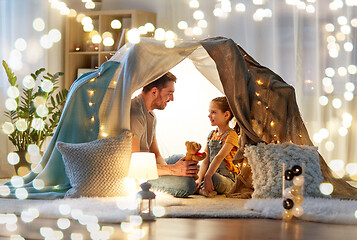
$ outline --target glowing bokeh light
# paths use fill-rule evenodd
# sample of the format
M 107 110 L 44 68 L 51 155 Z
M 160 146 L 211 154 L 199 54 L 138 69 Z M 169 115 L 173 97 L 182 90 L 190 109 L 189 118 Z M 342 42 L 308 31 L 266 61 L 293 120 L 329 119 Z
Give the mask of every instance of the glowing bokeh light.
M 204 13 L 200 10 L 196 10 L 193 14 L 193 18 L 197 20 L 205 19 L 204 18 Z
M 341 25 L 346 25 L 348 21 L 346 17 L 344 16 L 340 16 L 337 18 L 337 22 Z
M 196 27 L 193 28 L 193 34 L 197 36 L 200 35 L 202 35 L 203 32 L 201 28 L 196 26 Z
M 139 43 L 140 41 L 140 31 L 136 28 L 132 28 L 134 29 L 130 29 L 127 34 L 128 41 L 134 44 Z M 155 35 L 156 37 L 156 34 Z
M 325 139 L 328 138 L 329 134 L 329 133 L 328 129 L 324 128 L 322 128 L 322 130 L 321 128 L 319 132 L 321 136 L 324 140 Z
M 323 139 L 319 133 L 315 133 L 313 136 L 313 139 L 315 143 L 321 143 Z
M 59 42 L 61 39 L 61 32 L 57 29 L 51 29 L 48 34 L 51 41 L 57 43 L 55 42 Z
M 87 25 L 83 25 L 83 29 L 85 32 L 89 32 L 93 31 L 94 28 L 93 24 L 85 24 Z
M 35 82 L 33 78 L 29 75 L 28 75 L 24 77 L 23 82 L 22 82 L 24 87 L 27 89 L 31 89 L 35 87 Z
M 328 104 L 328 98 L 325 96 L 321 96 L 320 95 L 319 100 L 320 105 L 325 106 Z
M 197 24 L 198 24 L 199 27 L 203 28 L 207 28 L 208 24 L 206 20 L 202 19 L 203 20 L 199 20 Z
M 165 39 L 168 40 L 172 40 L 176 38 L 176 36 L 174 32 L 170 30 L 166 32 L 165 35 Z
M 71 240 L 83 240 L 84 239 L 83 234 L 79 233 L 71 233 Z
M 177 25 L 180 30 L 182 30 L 187 29 L 188 25 L 186 21 L 182 21 L 178 22 L 178 25 Z
M 333 107 L 337 109 L 341 108 L 342 104 L 342 103 L 341 99 L 337 98 L 334 98 L 332 101 L 332 103 Z
M 46 103 L 46 99 L 44 97 L 40 96 L 37 97 L 33 100 L 35 101 L 33 101 L 36 108 L 40 106 L 41 105 L 45 105 Z
M 199 2 L 196 0 L 191 0 L 189 3 L 190 8 L 199 8 Z
M 111 28 L 116 29 L 120 29 L 122 27 L 122 23 L 117 19 L 115 19 L 111 21 Z
M 17 129 L 21 132 L 25 131 L 26 129 L 27 131 L 27 126 L 28 128 L 26 120 L 22 119 L 20 119 L 16 121 L 15 125 Z
M 58 228 L 63 230 L 69 228 L 71 224 L 69 219 L 67 218 L 60 218 L 57 220 L 57 224 Z
M 5 185 L 0 185 L 0 195 L 3 196 L 8 196 L 11 192 L 9 187 Z
M 45 122 L 40 118 L 34 118 L 31 124 L 31 127 L 35 129 L 36 130 L 40 131 L 43 130 L 44 126 L 45 128 Z
M 47 116 L 49 112 L 47 107 L 44 105 L 40 105 L 40 106 L 36 108 L 36 112 L 39 117 L 45 117 Z
M 24 188 L 17 188 L 15 191 L 15 195 L 18 199 L 23 200 L 27 198 L 29 194 L 28 193 L 26 189 Z
M 174 40 L 170 39 L 169 39 L 165 41 L 165 47 L 168 48 L 172 48 L 176 45 L 175 44 Z
M 14 125 L 10 122 L 4 122 L 2 125 L 2 130 L 5 134 L 9 135 L 13 133 L 15 129 Z
M 7 110 L 12 111 L 16 110 L 17 108 L 17 104 L 16 100 L 12 98 L 8 98 L 5 102 L 5 106 Z
M 18 154 L 14 152 L 10 152 L 7 156 L 7 160 L 9 164 L 14 165 L 18 164 L 20 160 L 19 156 Z
M 107 37 L 103 39 L 103 45 L 106 46 L 113 46 L 114 44 L 114 39 L 111 37 Z
M 354 47 L 352 43 L 351 42 L 347 42 L 345 43 L 344 44 L 344 48 L 346 52 L 351 52 L 352 51 Z
M 147 32 L 154 32 L 155 28 L 155 26 L 151 23 L 149 22 L 144 25 Z
M 351 74 L 356 74 L 357 73 L 357 69 L 356 65 L 351 65 L 353 64 L 349 65 L 347 69 L 348 69 L 348 73 Z
M 52 47 L 53 45 L 53 43 L 50 38 L 46 33 L 45 35 L 43 35 L 40 39 L 40 43 L 41 47 L 45 48 L 43 49 L 48 49 Z
M 27 44 L 26 40 L 23 39 L 23 38 L 19 38 L 15 41 L 15 45 L 14 43 L 16 49 L 20 51 L 22 51 L 26 50 L 27 46 Z
M 342 77 L 347 75 L 347 69 L 344 67 L 339 67 L 337 71 L 340 76 Z
M 235 10 L 238 12 L 245 12 L 246 11 L 246 7 L 244 3 L 238 3 L 237 5 L 236 3 Z
M 84 16 L 81 20 L 82 25 L 86 25 L 94 23 L 93 22 L 92 18 L 88 17 L 89 16 Z
M 45 184 L 43 180 L 41 179 L 34 179 L 32 182 L 34 188 L 38 190 L 43 189 L 45 186 Z
M 350 34 L 351 32 L 351 27 L 348 25 L 342 25 L 344 26 L 340 26 L 342 27 L 340 28 L 342 33 L 346 35 Z
M 326 76 L 330 77 L 334 77 L 335 73 L 335 70 L 333 68 L 329 67 L 330 68 L 326 68 L 325 71 Z
M 143 35 L 147 34 L 147 30 L 146 30 L 145 26 L 140 26 L 138 29 L 141 35 Z
M 94 9 L 95 7 L 95 3 L 91 1 L 87 2 L 86 1 L 85 8 L 88 9 Z
M 319 187 L 320 191 L 323 195 L 330 195 L 333 191 L 334 189 L 332 184 L 330 183 L 321 183 Z
M 41 18 L 38 18 L 34 19 L 34 20 L 32 25 L 34 29 L 35 30 L 39 32 L 43 31 L 45 28 L 45 23 L 43 19 Z
M 323 78 L 322 82 L 324 86 L 328 86 L 332 85 L 332 81 L 331 78 L 326 77 L 324 78 Z
M 325 146 L 326 150 L 330 152 L 334 150 L 335 146 L 333 142 L 331 141 L 327 141 L 325 144 Z
M 315 7 L 312 5 L 310 4 L 306 6 L 306 12 L 311 13 L 315 13 Z
M 49 80 L 45 79 L 41 82 L 41 88 L 43 91 L 48 93 L 52 91 L 54 86 L 53 87 L 53 83 Z
M 91 37 L 93 38 L 91 38 L 93 43 L 95 44 L 99 44 L 102 40 L 102 37 L 98 34 L 95 35 Z
M 354 94 L 352 92 L 348 92 L 348 91 L 344 93 L 344 99 L 347 101 L 352 101 L 354 97 Z
M 345 127 L 340 127 L 338 130 L 340 136 L 346 136 L 348 133 L 348 129 Z
M 214 16 L 218 17 L 222 17 L 223 15 L 223 10 L 220 8 L 215 8 L 213 11 Z
M 324 88 L 323 88 L 326 93 L 331 94 L 334 90 L 334 86 L 332 85 L 328 85 L 330 86 L 324 86 Z
M 161 41 L 165 40 L 165 30 L 162 28 L 157 28 L 155 31 L 154 39 L 155 38 L 157 40 Z
M 161 217 L 165 215 L 165 208 L 160 206 L 157 206 L 153 208 L 153 215 L 156 217 Z
M 83 14 L 81 13 L 77 15 L 76 20 L 77 22 L 82 23 L 82 21 L 86 16 Z
M 65 216 L 65 215 L 69 215 L 71 213 L 71 209 L 70 205 L 66 204 L 60 204 L 58 208 L 58 209 L 60 213 L 61 214 Z
M 69 17 L 73 18 L 77 16 L 77 11 L 73 9 L 70 9 L 68 16 Z
M 14 86 L 10 86 L 7 90 L 7 94 L 9 98 L 14 98 L 12 99 L 18 98 L 20 93 L 19 92 L 18 88 Z
M 351 24 L 353 27 L 357 27 L 357 19 L 355 18 L 351 20 Z

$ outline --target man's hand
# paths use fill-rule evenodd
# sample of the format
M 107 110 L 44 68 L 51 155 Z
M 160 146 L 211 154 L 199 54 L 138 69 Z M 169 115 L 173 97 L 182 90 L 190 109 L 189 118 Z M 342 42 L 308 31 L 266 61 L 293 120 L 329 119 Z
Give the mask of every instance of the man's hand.
M 196 164 L 199 162 L 195 161 L 185 161 L 185 158 L 181 158 L 179 161 L 172 165 L 171 166 L 172 175 L 179 176 L 184 176 L 193 177 L 197 175 L 199 168 L 200 167 Z

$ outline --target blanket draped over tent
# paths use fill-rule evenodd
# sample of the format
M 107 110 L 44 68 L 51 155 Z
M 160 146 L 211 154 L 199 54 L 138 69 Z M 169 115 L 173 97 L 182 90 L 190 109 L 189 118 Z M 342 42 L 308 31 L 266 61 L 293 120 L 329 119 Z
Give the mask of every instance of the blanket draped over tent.
M 296 102 L 294 88 L 285 82 L 276 74 L 266 67 L 262 66 L 251 57 L 238 45 L 230 39 L 222 38 L 212 38 L 195 42 L 178 42 L 174 48 L 166 48 L 163 42 L 142 38 L 140 43 L 134 45 L 129 43 L 125 45 L 108 61 L 101 66 L 99 70 L 84 75 L 77 79 L 71 87 L 58 127 L 42 159 L 41 163 L 44 168 L 40 173 L 32 173 L 24 177 L 25 187 L 29 194 L 28 198 L 62 198 L 71 186 L 65 172 L 62 157 L 55 145 L 57 141 L 76 143 L 87 142 L 102 138 L 117 136 L 124 129 L 130 129 L 130 102 L 133 92 L 160 77 L 187 57 L 191 60 L 197 69 L 223 94 L 227 96 L 229 104 L 238 123 L 240 137 L 239 148 L 235 160 L 240 167 L 241 171 L 237 178 L 236 185 L 229 196 L 233 197 L 248 198 L 252 192 L 252 178 L 250 168 L 243 156 L 245 144 L 255 144 L 259 142 L 276 143 L 290 142 L 300 145 L 313 145 L 302 119 Z M 331 171 L 320 155 L 320 164 L 324 179 L 334 185 L 334 191 L 332 196 L 342 198 L 357 198 L 357 190 L 341 179 L 333 178 Z M 42 179 L 46 186 L 39 190 L 32 186 L 35 179 Z M 8 197 L 15 197 L 15 188 L 8 183 L 11 193 Z M 95 97 L 89 100 L 88 93 L 91 89 L 95 91 Z

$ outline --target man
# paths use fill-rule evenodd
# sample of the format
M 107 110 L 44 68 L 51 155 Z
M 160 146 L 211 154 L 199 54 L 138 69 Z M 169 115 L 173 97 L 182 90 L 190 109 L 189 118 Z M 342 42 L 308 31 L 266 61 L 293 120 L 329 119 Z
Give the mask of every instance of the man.
M 158 146 L 156 136 L 156 117 L 153 111 L 155 109 L 162 110 L 166 108 L 167 103 L 174 100 L 174 96 L 173 95 L 175 90 L 174 85 L 176 81 L 176 77 L 169 72 L 160 78 L 144 87 L 141 94 L 134 98 L 131 102 L 130 124 L 133 135 L 132 140 L 132 152 L 151 152 L 155 154 L 159 178 L 150 182 L 153 188 L 165 191 L 177 197 L 186 197 L 194 193 L 196 189 L 196 185 L 193 176 L 197 175 L 198 169 L 197 162 L 193 161 L 185 161 L 181 156 L 175 155 L 170 157 L 165 161 L 161 155 Z

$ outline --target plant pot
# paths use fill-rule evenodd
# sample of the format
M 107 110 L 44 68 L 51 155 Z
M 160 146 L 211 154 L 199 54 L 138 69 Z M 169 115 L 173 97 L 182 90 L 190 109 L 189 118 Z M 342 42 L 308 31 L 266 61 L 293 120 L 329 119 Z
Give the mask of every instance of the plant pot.
M 30 156 L 26 150 L 18 150 L 20 151 L 15 151 L 19 156 L 19 164 L 18 162 L 15 166 L 14 164 L 15 171 L 18 176 L 24 176 L 30 172 L 32 163 L 31 161 L 31 157 Z M 43 155 L 43 152 L 40 152 L 41 156 Z
M 19 161 L 15 166 L 14 164 L 16 174 L 20 176 L 24 176 L 25 175 L 29 172 L 31 168 L 31 164 L 30 163 L 26 161 L 26 155 L 28 155 L 27 151 L 25 150 L 18 150 L 20 151 L 15 151 L 19 156 Z

